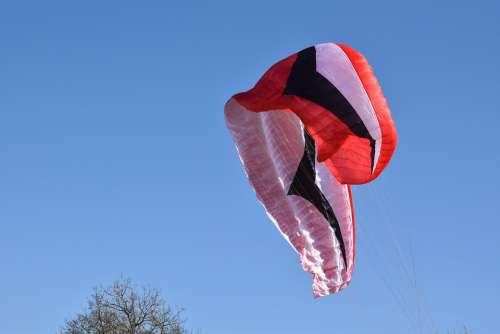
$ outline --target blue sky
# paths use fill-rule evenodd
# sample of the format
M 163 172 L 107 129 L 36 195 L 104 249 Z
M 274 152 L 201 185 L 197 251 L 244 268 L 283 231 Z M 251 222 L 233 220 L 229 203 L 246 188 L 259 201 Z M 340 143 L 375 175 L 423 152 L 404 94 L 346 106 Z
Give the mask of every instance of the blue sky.
M 497 1 L 252 1 L 42 1 L 2 2 L 0 12 L 0 334 L 54 333 L 65 319 L 82 310 L 93 286 L 110 283 L 124 273 L 136 282 L 160 288 L 170 303 L 185 306 L 188 326 L 206 333 L 230 334 L 329 333 L 429 333 L 467 326 L 475 333 L 500 333 L 497 315 L 500 304 L 500 258 L 498 209 L 500 190 L 499 110 L 500 6 Z M 363 52 L 373 66 L 388 99 L 399 133 L 399 146 L 387 171 L 372 184 L 354 187 L 358 234 L 357 267 L 350 287 L 338 295 L 312 300 L 310 275 L 301 270 L 297 257 L 267 218 L 245 178 L 223 118 L 223 104 L 232 94 L 250 88 L 264 71 L 276 61 L 309 45 L 327 41 L 343 42 Z

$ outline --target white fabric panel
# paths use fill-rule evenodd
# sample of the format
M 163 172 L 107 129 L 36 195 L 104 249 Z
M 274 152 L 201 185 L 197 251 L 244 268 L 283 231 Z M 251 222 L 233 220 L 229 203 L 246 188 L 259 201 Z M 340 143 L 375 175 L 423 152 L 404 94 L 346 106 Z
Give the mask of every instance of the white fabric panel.
M 347 187 L 338 183 L 323 164 L 317 164 L 317 183 L 330 203 L 340 224 L 345 245 L 348 268 L 344 268 L 339 244 L 332 229 L 327 221 L 322 215 L 310 202 L 299 196 L 287 195 L 288 190 L 304 152 L 303 128 L 299 118 L 290 112 L 277 110 L 258 113 L 246 110 L 233 98 L 226 103 L 225 110 L 226 122 L 236 144 L 242 162 L 250 182 L 255 190 L 258 198 L 264 206 L 269 216 L 294 249 L 299 253 L 304 270 L 311 272 L 313 276 L 313 292 L 315 296 L 321 296 L 336 292 L 345 287 L 350 280 L 353 267 L 354 237 L 350 204 Z
M 351 104 L 365 125 L 373 139 L 375 139 L 375 149 L 374 164 L 372 173 L 375 169 L 379 158 L 382 141 L 381 129 L 373 107 L 360 79 L 349 59 L 342 49 L 337 45 L 333 43 L 323 43 L 315 46 L 316 52 L 316 70 L 334 85 Z
M 347 270 L 342 272 L 342 277 L 344 281 L 350 281 L 354 266 L 355 240 L 354 241 L 355 229 L 352 213 L 351 201 L 347 185 L 340 184 L 327 168 L 326 164 L 316 162 L 316 169 L 317 175 L 316 177 L 317 183 L 320 188 L 333 209 L 340 226 L 344 242 L 347 261 Z M 326 264 L 323 266 L 325 271 L 331 269 L 331 265 Z

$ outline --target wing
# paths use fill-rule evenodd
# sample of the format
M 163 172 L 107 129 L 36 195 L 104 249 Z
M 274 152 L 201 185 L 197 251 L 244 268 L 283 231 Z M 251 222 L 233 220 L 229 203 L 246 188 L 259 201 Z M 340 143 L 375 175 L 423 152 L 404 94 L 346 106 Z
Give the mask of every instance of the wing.
M 355 229 L 352 196 L 349 185 L 369 182 L 379 175 L 389 162 L 397 142 L 396 131 L 387 105 L 371 69 L 362 55 L 347 46 L 327 43 L 305 49 L 279 62 L 270 68 L 250 91 L 234 95 L 225 105 L 226 122 L 236 144 L 239 155 L 251 184 L 269 216 L 286 239 L 299 254 L 303 268 L 313 275 L 313 292 L 316 297 L 338 292 L 349 284 L 354 267 L 355 247 Z
M 239 104 L 234 98 L 226 104 L 226 121 L 235 141 L 243 166 L 259 200 L 264 206 L 270 218 L 300 256 L 303 269 L 313 274 L 313 290 L 315 297 L 334 293 L 347 286 L 350 280 L 354 264 L 354 224 L 349 186 L 340 184 L 332 175 L 324 162 L 315 162 L 316 151 L 314 141 L 308 134 L 298 117 L 287 111 L 279 110 L 257 113 L 249 111 Z

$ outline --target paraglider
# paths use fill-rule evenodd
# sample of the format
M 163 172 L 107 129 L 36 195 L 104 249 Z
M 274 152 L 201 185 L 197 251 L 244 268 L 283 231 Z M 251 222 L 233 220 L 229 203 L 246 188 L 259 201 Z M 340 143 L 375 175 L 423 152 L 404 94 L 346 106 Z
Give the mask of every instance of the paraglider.
M 303 269 L 313 274 L 313 294 L 317 297 L 335 293 L 346 287 L 350 282 L 354 268 L 355 248 L 355 228 L 353 202 L 350 185 L 367 183 L 376 178 L 388 164 L 396 147 L 397 135 L 390 111 L 377 80 L 365 58 L 357 51 L 345 45 L 330 43 L 324 43 L 307 48 L 280 61 L 271 67 L 250 91 L 233 95 L 225 105 L 225 119 L 236 146 L 245 171 L 258 198 L 265 208 L 268 215 L 299 255 Z

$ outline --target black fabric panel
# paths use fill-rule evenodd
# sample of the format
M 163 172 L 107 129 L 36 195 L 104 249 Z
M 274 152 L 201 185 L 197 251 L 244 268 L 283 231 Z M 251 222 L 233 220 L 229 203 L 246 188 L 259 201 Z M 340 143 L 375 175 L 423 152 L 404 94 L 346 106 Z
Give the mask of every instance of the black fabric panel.
M 293 180 L 288 191 L 287 195 L 296 195 L 305 199 L 315 206 L 326 219 L 333 230 L 339 243 L 345 266 L 347 269 L 347 261 L 345 251 L 345 246 L 339 223 L 330 204 L 315 182 L 316 177 L 315 162 L 316 158 L 315 156 L 316 150 L 315 143 L 313 139 L 305 129 L 304 131 L 305 143 L 304 154 L 300 162 Z
M 313 46 L 301 51 L 297 54 L 297 58 L 292 68 L 284 90 L 283 95 L 292 95 L 306 99 L 321 106 L 333 114 L 347 126 L 353 133 L 359 137 L 368 139 L 372 150 L 371 155 L 371 169 L 373 171 L 375 147 L 375 141 L 368 132 L 368 130 L 356 111 L 349 102 L 333 84 L 316 70 L 316 50 Z

